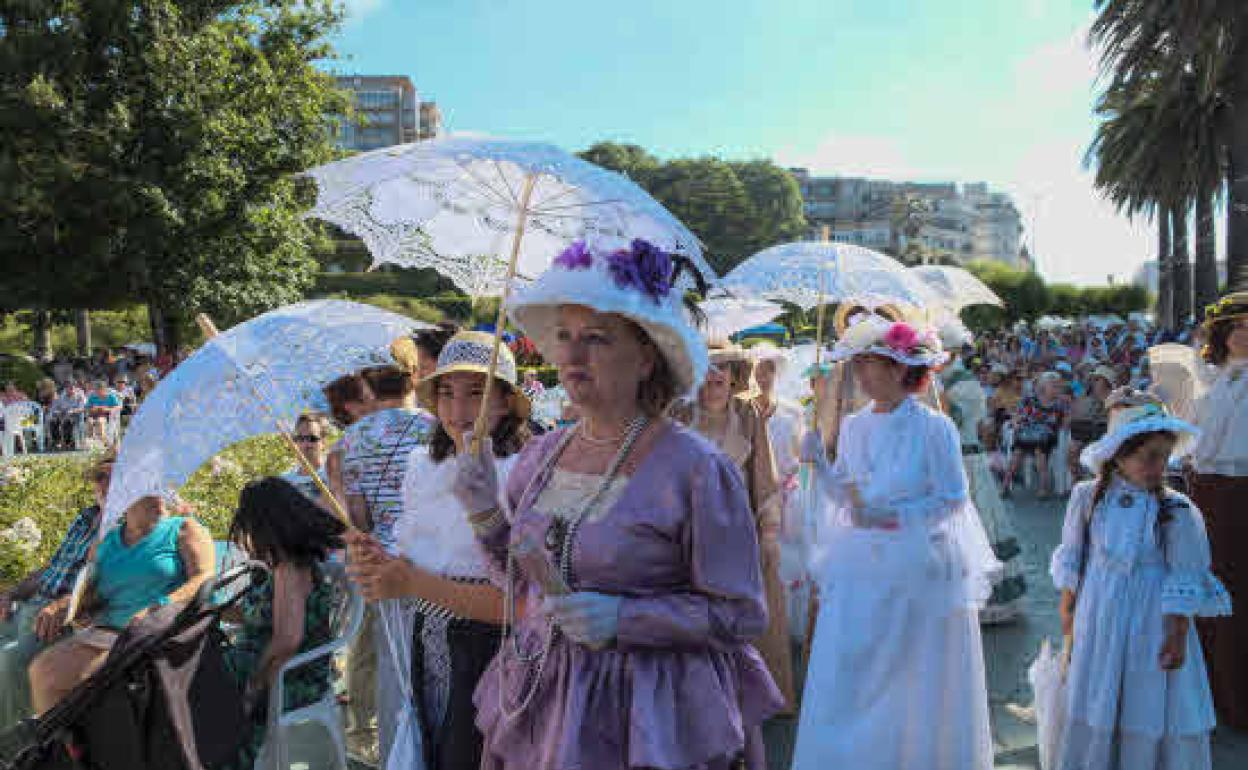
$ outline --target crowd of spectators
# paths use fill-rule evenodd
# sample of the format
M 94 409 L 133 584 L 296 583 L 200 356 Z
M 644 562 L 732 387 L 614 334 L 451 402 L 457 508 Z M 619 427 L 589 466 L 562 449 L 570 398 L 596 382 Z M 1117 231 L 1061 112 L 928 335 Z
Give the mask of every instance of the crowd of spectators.
M 122 427 L 143 399 L 186 353 L 182 350 L 175 356 L 152 356 L 141 350 L 124 348 L 119 351 L 101 349 L 94 356 L 73 358 L 62 354 L 42 366 L 44 375 L 36 383 L 29 394 L 15 381 L 4 382 L 0 394 L 0 434 L 4 434 L 6 419 L 23 422 L 12 427 L 12 451 L 32 453 L 41 449 L 48 452 L 84 450 L 94 445 L 111 445 L 119 440 Z M 42 430 L 42 442 L 33 441 L 39 426 Z M 37 410 L 24 406 L 34 403 Z M 23 408 L 10 411 L 10 406 Z

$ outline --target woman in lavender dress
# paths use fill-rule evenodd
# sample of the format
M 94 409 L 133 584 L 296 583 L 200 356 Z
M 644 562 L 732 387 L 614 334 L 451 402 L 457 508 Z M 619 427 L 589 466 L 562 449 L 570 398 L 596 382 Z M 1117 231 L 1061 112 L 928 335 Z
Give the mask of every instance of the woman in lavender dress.
M 506 609 L 515 626 L 476 691 L 477 722 L 485 737 L 485 770 L 529 770 L 665 768 L 699 770 L 764 767 L 759 726 L 784 704 L 750 639 L 758 638 L 768 624 L 756 532 L 746 490 L 737 468 L 705 439 L 661 417 L 673 399 L 692 390 L 707 368 L 707 351 L 682 314 L 672 257 L 641 240 L 623 248 L 572 246 L 550 270 L 521 293 L 511 308 L 513 320 L 559 368 L 561 382 L 583 418 L 576 425 L 535 439 L 524 449 L 506 484 L 507 511 L 497 510 L 494 465 L 469 452 L 459 457 L 455 489 L 507 593 Z

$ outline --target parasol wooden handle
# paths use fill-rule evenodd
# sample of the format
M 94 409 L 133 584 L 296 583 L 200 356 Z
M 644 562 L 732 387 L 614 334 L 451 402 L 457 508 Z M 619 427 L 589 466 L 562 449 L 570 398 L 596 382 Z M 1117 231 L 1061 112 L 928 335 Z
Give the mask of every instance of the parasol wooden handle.
M 469 449 L 472 454 L 477 454 L 480 450 L 481 441 L 488 431 L 490 404 L 502 341 L 503 328 L 505 324 L 507 303 L 516 272 L 521 243 L 526 229 L 530 203 L 537 178 L 537 173 L 530 173 L 525 177 L 518 203 L 517 218 L 508 267 L 495 321 L 493 344 L 486 380 L 483 388 L 481 405 L 474 425 L 471 445 Z
M 250 377 L 245 377 L 255 397 L 274 418 L 279 434 L 298 462 L 308 474 L 318 489 L 326 498 L 349 530 L 356 529 L 348 513 L 340 501 L 327 486 L 320 475 L 319 469 L 315 468 L 299 449 L 289 431 L 260 392 Z M 195 321 L 207 341 L 219 336 L 219 331 L 209 316 L 203 312 L 195 315 Z

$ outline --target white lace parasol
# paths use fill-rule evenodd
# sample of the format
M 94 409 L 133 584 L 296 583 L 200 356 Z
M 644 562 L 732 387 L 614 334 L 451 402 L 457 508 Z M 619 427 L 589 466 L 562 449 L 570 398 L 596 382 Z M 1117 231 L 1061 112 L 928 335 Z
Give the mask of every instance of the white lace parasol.
M 376 264 L 433 268 L 473 297 L 503 295 L 511 249 L 517 249 L 516 278 L 522 282 L 536 278 L 573 241 L 588 238 L 627 241 L 638 237 L 691 259 L 708 280 L 715 278 L 695 236 L 675 217 L 627 177 L 599 167 L 546 143 L 475 137 L 454 136 L 375 150 L 321 166 L 308 172 L 318 184 L 318 199 L 309 216 L 326 220 L 363 239 Z
M 956 312 L 973 305 L 986 305 L 1003 306 L 1004 302 L 989 286 L 967 270 L 958 267 L 938 265 L 925 265 L 909 268 L 912 272 L 919 276 L 927 285 L 936 299 L 944 306 Z
M 712 340 L 725 340 L 740 331 L 767 323 L 784 313 L 784 309 L 781 305 L 764 299 L 729 296 L 716 296 L 700 302 L 699 307 L 707 318 L 701 330 L 706 338 Z
M 856 245 L 821 242 L 794 242 L 768 248 L 748 258 L 727 274 L 720 283 L 724 288 L 737 294 L 790 302 L 808 310 L 822 304 L 830 304 L 852 298 L 887 303 L 903 303 L 919 307 L 929 306 L 934 300 L 923 281 L 898 261 L 886 255 Z
M 248 320 L 210 340 L 160 382 L 140 406 L 122 440 L 104 511 L 104 532 L 130 504 L 147 495 L 161 494 L 181 486 L 197 468 L 222 450 L 246 438 L 290 429 L 301 411 L 325 407 L 320 387 L 339 377 L 368 366 L 394 363 L 388 349 L 393 340 L 426 324 L 368 305 L 336 300 L 317 300 L 286 306 Z

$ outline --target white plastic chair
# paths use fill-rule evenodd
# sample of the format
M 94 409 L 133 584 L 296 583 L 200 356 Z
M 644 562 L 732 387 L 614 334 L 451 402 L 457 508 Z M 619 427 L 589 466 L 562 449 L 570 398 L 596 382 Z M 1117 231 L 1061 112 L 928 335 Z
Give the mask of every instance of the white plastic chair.
M 106 447 L 116 446 L 120 441 L 121 437 L 121 407 L 111 409 L 105 429 L 104 443 Z
M 3 442 L 5 454 L 12 455 L 16 453 L 16 438 L 22 436 L 25 452 L 30 453 L 30 445 L 25 438 L 28 433 L 33 439 L 38 452 L 43 452 L 45 441 L 43 407 L 36 402 L 26 401 L 9 404 L 4 409 L 4 431 Z
M 322 726 L 328 733 L 334 745 L 336 770 L 347 770 L 346 740 L 341 711 L 333 688 L 328 686 L 324 696 L 318 701 L 307 706 L 283 713 L 284 695 L 284 677 L 288 672 L 318 660 L 330 658 L 352 642 L 358 635 L 362 625 L 365 603 L 362 595 L 347 578 L 343 564 L 325 563 L 321 567 L 333 580 L 335 586 L 334 609 L 330 624 L 336 633 L 330 642 L 294 656 L 282 666 L 270 691 L 265 744 L 256 761 L 255 770 L 290 770 L 288 730 L 298 725 L 312 723 Z

